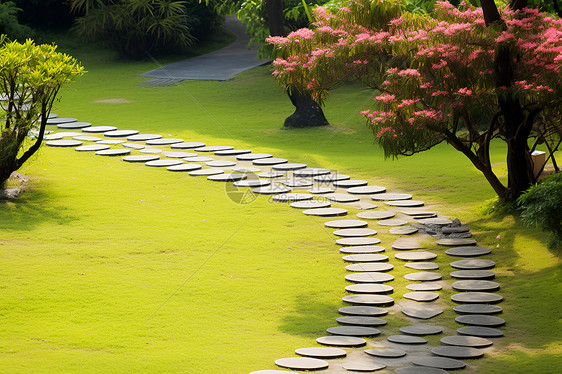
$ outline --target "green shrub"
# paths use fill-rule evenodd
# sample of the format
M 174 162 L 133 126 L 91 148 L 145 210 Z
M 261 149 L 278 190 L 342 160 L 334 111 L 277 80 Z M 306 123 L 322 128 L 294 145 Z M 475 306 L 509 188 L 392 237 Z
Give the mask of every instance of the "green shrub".
M 19 24 L 17 14 L 22 10 L 16 7 L 15 3 L 11 1 L 6 1 L 8 2 L 0 3 L 0 33 L 8 36 L 9 38 L 23 40 L 31 36 L 31 28 Z
M 558 173 L 544 179 L 541 183 L 534 185 L 518 198 L 517 202 L 522 212 L 521 216 L 524 223 L 532 227 L 538 227 L 553 234 L 554 238 L 549 243 L 549 248 L 562 248 L 562 173 Z

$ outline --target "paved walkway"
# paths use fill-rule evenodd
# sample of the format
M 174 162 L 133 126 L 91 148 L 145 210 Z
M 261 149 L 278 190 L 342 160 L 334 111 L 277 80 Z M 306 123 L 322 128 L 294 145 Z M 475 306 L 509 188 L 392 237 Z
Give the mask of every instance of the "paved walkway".
M 208 54 L 203 55 L 170 64 L 140 75 L 154 79 L 146 84 L 160 85 L 164 85 L 176 83 L 183 80 L 191 80 L 195 79 L 204 80 L 213 80 L 224 81 L 229 79 L 239 73 L 264 64 L 268 63 L 270 60 L 257 60 L 257 47 L 248 47 L 250 40 L 250 36 L 246 33 L 244 28 L 236 17 L 230 16 L 225 19 L 225 28 L 237 36 L 237 40 L 226 47 Z

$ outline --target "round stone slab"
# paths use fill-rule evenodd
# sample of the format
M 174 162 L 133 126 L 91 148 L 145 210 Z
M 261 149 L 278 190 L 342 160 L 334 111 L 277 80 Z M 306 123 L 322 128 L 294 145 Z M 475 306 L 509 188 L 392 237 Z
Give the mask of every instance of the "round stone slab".
M 446 357 L 450 358 L 467 359 L 479 358 L 483 356 L 484 352 L 478 348 L 459 346 L 439 346 L 431 349 L 432 353 L 438 356 Z
M 258 177 L 263 178 L 275 178 L 282 177 L 284 174 L 281 172 L 264 172 L 258 174 Z
M 414 262 L 412 263 L 407 263 L 406 262 L 405 267 L 417 270 L 425 270 L 423 271 L 431 270 L 435 270 L 439 269 L 439 265 L 435 263 L 431 262 Z
M 456 335 L 454 336 L 447 336 L 440 339 L 441 345 L 458 346 L 481 348 L 490 346 L 494 343 L 488 339 L 472 336 L 468 336 Z
M 325 184 L 332 183 L 336 181 L 347 180 L 351 178 L 349 175 L 341 174 L 334 173 L 334 174 L 321 175 L 317 175 L 313 177 L 314 181 Z
M 360 199 L 359 197 L 343 193 L 330 193 L 332 194 L 328 194 L 324 195 L 325 198 L 331 201 L 341 203 L 347 203 L 359 201 Z
M 460 291 L 471 291 L 486 292 L 490 292 L 497 291 L 500 287 L 499 283 L 491 281 L 483 280 L 463 280 L 452 283 L 453 289 Z
M 386 219 L 377 221 L 378 226 L 379 225 L 386 226 L 399 226 L 404 225 L 408 223 L 409 222 L 401 219 Z
M 216 160 L 207 162 L 206 161 L 206 165 L 210 167 L 217 167 L 224 168 L 234 166 L 236 165 L 236 163 L 232 161 L 220 160 Z
M 317 347 L 312 347 L 308 348 L 300 348 L 295 350 L 295 353 L 301 356 L 317 358 L 327 358 L 325 359 L 345 357 L 347 352 L 342 349 L 337 348 Z
M 403 294 L 405 295 L 402 296 L 407 299 L 413 300 L 419 302 L 430 302 L 436 300 L 439 296 L 439 294 L 434 292 L 411 292 Z
M 398 329 L 403 334 L 414 335 L 418 335 L 422 336 L 439 334 L 443 332 L 443 328 L 439 326 L 435 326 L 422 324 L 416 324 L 418 325 L 405 326 Z
M 383 252 L 385 251 L 385 248 L 381 246 L 375 246 L 369 245 L 371 246 L 352 246 L 339 248 L 341 253 L 352 254 L 365 254 Z
M 295 370 L 318 370 L 327 368 L 329 366 L 328 362 L 319 359 L 304 357 L 291 357 L 289 358 L 284 358 L 276 360 L 275 364 L 281 367 L 287 368 Z
M 440 280 L 443 276 L 439 273 L 433 272 L 417 272 L 415 273 L 411 273 L 404 275 L 404 278 L 411 281 L 421 281 L 423 282 Z
M 345 278 L 347 281 L 359 283 L 381 283 L 388 282 L 394 280 L 394 276 L 389 274 L 377 272 L 362 272 L 358 273 L 354 273 L 345 275 Z
M 401 250 L 407 250 L 420 249 L 422 248 L 419 243 L 415 239 L 411 238 L 400 238 L 395 241 L 392 245 L 393 250 L 394 249 Z
M 360 228 L 368 226 L 368 224 L 366 221 L 358 220 L 336 220 L 332 221 L 329 221 L 324 224 L 326 227 L 337 228 Z
M 350 228 L 348 229 L 340 229 L 333 232 L 334 235 L 345 237 L 359 237 L 375 235 L 377 234 L 377 231 L 372 229 L 364 228 Z
M 230 169 L 237 172 L 246 173 L 257 173 L 261 172 L 261 170 L 260 168 L 250 167 L 233 167 Z
M 363 283 L 359 284 L 355 284 L 351 285 L 345 287 L 345 290 L 352 293 L 369 294 L 387 294 L 393 292 L 393 287 L 385 284 L 371 283 Z
M 386 187 L 379 186 L 373 185 L 375 186 L 359 186 L 351 187 L 347 189 L 347 193 L 354 194 L 373 194 L 382 193 L 386 191 Z M 342 182 L 337 182 L 340 183 Z
M 441 285 L 437 283 L 427 282 L 423 282 L 425 283 L 416 283 L 407 285 L 406 288 L 413 291 L 437 291 L 442 289 Z
M 394 266 L 392 264 L 384 262 L 385 263 L 377 262 L 369 262 L 365 263 L 358 263 L 346 266 L 346 270 L 356 272 L 385 272 L 393 270 Z
M 183 152 L 179 151 L 165 151 L 161 153 L 166 157 L 173 158 L 184 158 L 195 157 L 198 155 L 194 153 Z
M 107 150 L 103 150 L 95 152 L 96 155 L 103 156 L 108 156 L 112 157 L 117 156 L 122 156 L 130 154 L 130 149 L 105 149 Z
M 386 365 L 382 363 L 370 361 L 357 361 L 344 362 L 342 365 L 343 368 L 348 371 L 365 372 L 371 372 L 384 369 Z
M 444 370 L 436 368 L 419 366 L 409 366 L 411 367 L 407 367 L 397 368 L 395 371 L 396 374 L 448 374 L 448 372 Z
M 313 182 L 308 180 L 300 179 L 288 179 L 284 180 L 279 180 L 279 182 L 289 187 L 302 188 L 309 187 L 313 185 Z
M 380 335 L 380 330 L 374 328 L 361 326 L 339 326 L 333 327 L 327 329 L 326 331 L 331 334 L 335 335 L 352 336 L 373 336 Z
M 202 169 L 191 171 L 189 173 L 190 176 L 207 176 L 220 174 L 224 173 L 224 170 L 220 169 L 216 169 L 212 168 L 214 169 Z
M 65 129 L 80 129 L 88 127 L 90 127 L 92 124 L 88 122 L 72 122 L 68 123 L 62 123 L 57 125 L 58 128 Z
M 117 129 L 116 127 L 112 126 L 92 126 L 90 127 L 84 128 L 83 127 L 82 132 L 87 133 L 104 133 L 109 131 L 113 131 Z
M 411 251 L 407 252 L 403 252 L 395 254 L 395 258 L 405 261 L 424 261 L 433 259 L 437 257 L 438 256 L 434 253 L 425 251 Z
M 394 343 L 405 344 L 423 344 L 428 343 L 426 342 L 428 341 L 423 338 L 417 336 L 405 335 L 392 335 L 387 338 L 387 340 Z
M 487 304 L 461 304 L 453 308 L 454 311 L 460 314 L 497 314 L 502 312 L 502 308 L 500 306 Z
M 109 139 L 105 139 L 107 140 L 102 140 L 97 143 L 99 144 L 103 144 L 110 145 L 121 144 L 125 142 L 125 140 Z
M 147 141 L 151 140 L 158 139 L 162 138 L 162 135 L 156 134 L 137 134 L 129 136 L 127 138 L 128 141 Z
M 464 247 L 457 247 L 448 249 L 444 252 L 449 256 L 464 257 L 475 257 L 489 254 L 492 252 L 489 248 L 473 246 L 466 246 Z
M 410 235 L 415 233 L 418 232 L 418 229 L 414 227 L 410 226 L 405 226 L 403 227 L 392 227 L 389 231 L 390 234 L 399 235 Z
M 434 317 L 442 313 L 444 311 L 441 309 L 436 307 L 432 307 L 422 304 L 418 305 L 414 305 L 403 307 L 401 308 L 402 313 L 409 317 L 421 319 L 429 319 Z
M 287 194 L 282 194 L 276 195 L 271 199 L 274 201 L 287 203 L 285 202 L 296 201 L 311 200 L 314 196 L 310 194 L 298 193 L 285 193 Z
M 86 145 L 80 146 L 75 148 L 76 151 L 98 151 L 108 149 L 111 147 L 109 145 L 97 144 L 89 144 L 91 145 Z
M 455 359 L 443 357 L 410 357 L 411 362 L 415 365 L 423 366 L 441 369 L 448 370 L 455 370 L 464 368 L 467 365 L 463 362 Z
M 252 163 L 255 165 L 261 165 L 265 166 L 282 164 L 284 163 L 288 163 L 288 160 L 283 158 L 276 158 L 270 157 L 268 158 L 262 158 L 253 160 Z
M 453 278 L 462 279 L 492 279 L 495 277 L 495 273 L 491 271 L 487 270 L 460 270 L 452 272 L 450 274 Z
M 242 173 L 230 173 L 226 174 L 220 174 L 208 176 L 207 179 L 212 181 L 229 182 L 239 181 L 247 177 L 247 175 Z
M 348 315 L 363 316 L 382 316 L 388 314 L 388 310 L 384 308 L 369 306 L 349 306 L 347 307 L 343 307 L 338 310 L 340 314 Z
M 167 167 L 167 170 L 175 172 L 189 172 L 201 169 L 203 167 L 199 164 L 178 164 L 180 165 L 176 165 Z
M 251 150 L 243 149 L 233 149 L 229 150 L 225 150 L 217 151 L 216 150 L 215 155 L 220 156 L 235 156 L 243 154 L 247 154 L 252 152 Z
M 127 137 L 133 135 L 135 135 L 139 133 L 139 131 L 135 130 L 111 130 L 113 131 L 104 132 L 104 136 L 109 137 Z
M 330 346 L 353 347 L 362 346 L 366 344 L 366 340 L 358 337 L 337 335 L 331 336 L 326 336 L 315 339 L 320 344 Z
M 476 244 L 476 240 L 471 238 L 441 238 L 443 239 L 439 239 L 435 242 L 439 245 L 446 246 L 459 246 L 474 245 Z
M 290 171 L 295 170 L 302 169 L 306 168 L 307 165 L 302 163 L 285 163 L 281 164 L 273 165 L 272 168 L 273 170 L 286 171 Z
M 394 304 L 394 300 L 392 297 L 384 295 L 358 294 L 360 295 L 351 295 L 343 297 L 342 300 L 345 302 L 353 304 L 375 306 L 390 306 Z
M 437 217 L 433 218 L 429 218 L 423 219 L 422 223 L 425 224 L 439 225 L 442 226 L 449 225 L 453 223 L 453 221 L 449 219 Z
M 244 154 L 236 156 L 236 159 L 240 161 L 251 161 L 261 159 L 274 157 L 273 156 L 272 154 L 262 153 L 250 153 L 248 154 Z
M 312 209 L 305 210 L 302 212 L 306 215 L 329 217 L 340 216 L 347 215 L 348 211 L 346 209 L 338 208 L 316 208 Z
M 328 169 L 320 168 L 304 168 L 306 169 L 301 169 L 294 172 L 294 175 L 298 177 L 311 177 L 329 174 L 332 172 Z
M 411 194 L 403 193 L 378 193 L 370 197 L 373 198 L 371 199 L 378 201 L 383 201 L 385 200 L 390 201 L 407 200 L 412 199 L 412 195 Z
M 163 160 L 157 160 L 149 161 L 145 163 L 146 166 L 155 167 L 167 167 L 176 165 L 180 165 L 184 162 L 180 160 L 169 160 L 165 159 Z
M 391 201 L 385 201 L 385 204 L 390 206 L 401 207 L 412 207 L 423 206 L 425 202 L 418 200 L 393 200 Z
M 371 245 L 377 244 L 381 242 L 381 240 L 377 238 L 365 237 L 352 237 L 348 238 L 344 238 L 336 240 L 336 244 L 344 246 L 351 246 L 356 245 L 360 246 Z
M 366 353 L 372 356 L 386 358 L 397 358 L 402 357 L 406 355 L 406 352 L 400 349 L 394 348 L 376 348 L 372 349 L 368 349 L 364 351 Z
M 489 338 L 502 337 L 504 333 L 500 330 L 495 328 L 476 326 L 466 326 L 457 329 L 457 333 L 460 335 L 474 336 L 479 337 Z
M 499 317 L 487 315 L 473 314 L 467 315 L 462 315 L 455 318 L 456 322 L 467 325 L 479 326 L 488 327 L 497 327 L 501 326 L 505 324 L 505 320 Z
M 130 155 L 132 156 L 128 156 L 122 157 L 123 161 L 134 163 L 136 162 L 141 163 L 145 163 L 149 161 L 159 160 L 157 159 L 161 158 L 157 155 Z
M 497 303 L 503 300 L 502 296 L 497 294 L 485 292 L 465 292 L 461 293 L 455 294 L 451 296 L 451 300 L 458 303 Z
M 47 124 L 50 125 L 56 125 L 64 123 L 68 123 L 75 122 L 78 120 L 75 118 L 62 118 L 57 117 L 53 118 L 48 118 L 47 120 Z
M 234 186 L 241 187 L 260 187 L 267 186 L 271 184 L 271 181 L 267 180 L 259 179 L 245 179 L 247 180 L 243 180 L 234 182 Z
M 343 316 L 336 319 L 337 322 L 344 325 L 367 326 L 382 326 L 388 324 L 385 320 L 376 317 L 356 316 Z
M 333 181 L 333 185 L 338 188 L 346 188 L 365 186 L 369 183 L 365 180 L 354 180 L 348 179 L 350 180 Z
M 77 140 L 73 140 L 67 139 L 69 140 L 50 140 L 45 143 L 47 146 L 58 147 L 76 147 L 82 145 L 82 142 Z
M 200 142 L 184 142 L 180 143 L 171 144 L 170 147 L 170 148 L 175 149 L 192 149 L 204 147 L 207 144 Z
M 294 208 L 301 209 L 327 208 L 331 206 L 331 203 L 327 201 L 319 200 L 308 200 L 306 201 L 299 201 L 291 203 L 290 206 Z
M 206 162 L 213 161 L 213 158 L 205 156 L 197 156 L 195 157 L 188 157 L 184 158 L 184 161 L 191 162 Z
M 388 261 L 388 256 L 382 254 L 372 253 L 369 253 L 365 254 L 354 254 L 343 256 L 342 259 L 347 262 L 381 262 Z
M 145 148 L 145 146 L 140 144 L 132 143 L 122 143 L 123 146 L 129 148 L 137 150 L 140 150 Z
M 153 154 L 157 154 L 162 153 L 162 150 L 157 148 L 144 148 L 140 150 L 138 150 L 142 153 Z
M 496 263 L 490 260 L 480 259 L 467 259 L 463 260 L 455 261 L 450 264 L 453 268 L 464 270 L 473 270 L 486 269 L 493 268 Z
M 75 135 L 79 135 L 79 133 L 53 133 L 49 134 L 46 134 L 43 138 L 43 140 L 57 140 L 61 139 L 66 136 L 70 136 L 74 137 Z M 74 140 L 78 140 L 80 139 L 76 139 Z
M 226 150 L 231 150 L 235 148 L 231 146 L 206 146 L 204 147 L 199 147 L 194 151 L 201 152 L 214 152 Z
M 272 185 L 254 188 L 253 187 L 252 191 L 257 194 L 270 195 L 280 194 L 287 193 L 291 191 L 291 188 L 278 184 L 270 184 Z
M 379 206 L 374 204 L 366 202 L 361 202 L 361 201 L 351 205 L 353 207 L 359 210 L 369 210 L 377 208 Z
M 326 194 L 335 192 L 335 190 L 334 188 L 326 187 L 313 187 L 313 188 L 306 190 L 309 192 L 315 194 Z

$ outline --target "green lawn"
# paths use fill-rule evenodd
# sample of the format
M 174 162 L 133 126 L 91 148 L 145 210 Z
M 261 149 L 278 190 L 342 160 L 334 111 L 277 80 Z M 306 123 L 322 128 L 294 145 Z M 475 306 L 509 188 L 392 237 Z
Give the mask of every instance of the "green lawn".
M 44 147 L 21 172 L 31 177 L 29 190 L 15 201 L 0 201 L 0 366 L 5 373 L 99 373 L 114 372 L 235 374 L 274 368 L 273 360 L 294 355 L 293 349 L 315 345 L 314 339 L 336 324 L 337 309 L 343 305 L 345 270 L 332 234 L 323 227 L 324 219 L 310 217 L 262 196 L 251 204 L 237 205 L 228 198 L 224 184 L 106 158 L 64 149 Z M 560 309 L 560 253 L 546 250 L 544 233 L 525 228 L 512 217 L 483 216 L 483 206 L 495 196 L 481 175 L 459 154 L 443 143 L 432 151 L 399 160 L 385 160 L 358 112 L 370 102 L 371 92 L 353 84 L 334 91 L 325 110 L 331 127 L 284 131 L 281 122 L 293 110 L 288 99 L 274 83 L 267 67 L 256 68 L 227 82 L 188 81 L 172 87 L 145 87 L 139 74 L 159 66 L 157 62 L 122 62 L 105 51 L 74 46 L 68 50 L 82 61 L 89 73 L 64 89 L 53 112 L 93 123 L 221 145 L 267 152 L 315 167 L 325 167 L 398 191 L 411 192 L 430 208 L 468 223 L 480 245 L 491 247 L 504 301 L 505 334 L 485 360 L 469 361 L 473 373 L 555 373 L 562 364 Z M 395 298 L 405 293 L 404 266 L 393 258 L 390 246 L 393 238 L 382 229 L 380 235 L 395 267 Z M 383 335 L 394 334 L 409 322 L 398 313 L 390 315 Z M 492 157 L 500 173 L 505 174 L 504 145 L 495 143 Z M 455 332 L 454 312 L 450 309 L 430 323 L 440 324 Z M 450 267 L 444 254 L 437 259 L 447 280 Z M 101 103 L 97 100 L 124 99 L 126 103 Z M 441 299 L 446 301 L 453 291 L 443 290 Z M 438 336 L 429 341 L 438 345 Z

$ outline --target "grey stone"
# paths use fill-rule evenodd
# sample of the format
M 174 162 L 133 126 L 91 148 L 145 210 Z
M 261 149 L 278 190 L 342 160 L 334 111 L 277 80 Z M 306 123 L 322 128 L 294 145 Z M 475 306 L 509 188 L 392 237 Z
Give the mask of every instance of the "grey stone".
M 138 150 L 144 149 L 145 147 L 144 145 L 133 143 L 122 143 L 122 144 L 124 147 L 133 149 Z
M 334 174 L 322 175 L 318 175 L 313 177 L 314 181 L 319 183 L 320 184 L 333 184 L 334 181 L 348 180 L 352 178 L 349 175 L 333 173 Z
M 461 226 L 459 227 L 443 227 L 442 229 L 442 233 L 444 234 L 463 233 L 470 231 L 469 230 L 468 226 Z
M 371 203 L 363 202 L 361 202 L 361 201 L 351 205 L 353 207 L 360 210 L 369 210 L 374 209 L 378 207 L 379 206 Z
M 386 226 L 399 226 L 404 225 L 408 223 L 409 222 L 401 219 L 386 219 L 377 221 L 378 226 L 379 225 Z
M 356 284 L 345 286 L 345 290 L 352 293 L 363 294 L 388 294 L 393 292 L 393 287 L 385 284 L 373 283 L 359 283 L 361 284 Z
M 395 213 L 390 211 L 369 211 L 365 212 L 361 212 L 356 215 L 360 218 L 374 220 L 387 219 L 395 216 Z
M 280 158 L 276 158 L 270 157 L 272 158 L 262 158 L 253 160 L 252 163 L 255 165 L 260 165 L 264 166 L 275 165 L 286 163 L 288 163 L 287 159 Z
M 461 260 L 453 262 L 450 265 L 454 268 L 464 270 L 476 270 L 493 268 L 496 263 L 490 260 L 480 259 L 467 259 L 465 260 Z
M 273 201 L 286 203 L 287 202 L 300 201 L 311 200 L 314 196 L 310 194 L 298 193 L 285 193 L 287 194 L 283 194 L 275 195 L 272 199 Z
M 129 136 L 127 138 L 128 141 L 145 141 L 162 138 L 162 135 L 156 134 L 137 134 Z
M 258 174 L 258 177 L 263 178 L 278 178 L 284 176 L 284 173 L 278 172 L 264 172 Z
M 90 127 L 92 124 L 88 122 L 71 122 L 67 123 L 62 123 L 57 125 L 58 128 L 65 129 L 81 129 L 83 128 Z
M 373 194 L 382 193 L 386 191 L 386 188 L 381 186 L 371 185 L 373 186 L 354 186 L 347 188 L 347 193 L 354 194 Z M 343 182 L 345 181 L 340 181 L 342 182 L 337 182 L 333 183 L 338 187 L 343 187 L 338 184 Z M 337 185 L 335 184 L 338 183 Z
M 416 283 L 407 285 L 406 288 L 412 291 L 438 291 L 442 289 L 442 287 L 440 284 L 431 282 L 425 282 L 421 283 Z
M 370 316 L 382 316 L 388 314 L 388 310 L 384 308 L 379 307 L 367 306 L 350 306 L 344 307 L 339 309 L 338 312 L 341 314 L 347 315 Z
M 207 177 L 207 179 L 212 181 L 229 182 L 233 182 L 242 180 L 246 178 L 246 174 L 240 173 L 224 173 L 222 174 L 212 175 Z
M 344 325 L 367 326 L 367 327 L 372 326 L 382 326 L 388 324 L 385 320 L 376 317 L 358 316 L 343 316 L 336 319 L 337 322 Z
M 450 256 L 463 257 L 475 257 L 490 254 L 491 250 L 489 248 L 473 246 L 467 246 L 465 247 L 457 247 L 445 250 L 445 253 Z
M 161 149 L 153 148 L 144 148 L 140 150 L 138 150 L 142 153 L 153 154 L 157 154 L 162 153 L 162 151 Z
M 390 274 L 378 272 L 361 272 L 357 273 L 353 273 L 345 275 L 345 278 L 347 281 L 359 283 L 381 283 L 388 282 L 394 280 L 394 276 Z
M 453 310 L 460 314 L 497 314 L 502 312 L 502 308 L 500 306 L 487 304 L 462 304 L 454 307 Z
M 228 150 L 223 150 L 217 151 L 216 150 L 215 155 L 220 156 L 235 156 L 243 154 L 247 154 L 252 152 L 251 150 L 243 149 L 232 149 Z
M 368 246 L 355 246 L 343 247 L 339 249 L 341 253 L 352 254 L 365 254 L 383 252 L 385 251 L 385 248 L 381 246 L 375 246 L 372 245 Z
M 484 280 L 460 280 L 462 281 L 457 281 L 452 284 L 453 289 L 460 291 L 473 291 L 490 292 L 497 291 L 501 286 L 496 282 Z
M 277 181 L 289 187 L 302 188 L 309 187 L 313 185 L 313 182 L 308 180 L 302 179 L 286 179 Z
M 83 127 L 82 132 L 87 133 L 103 133 L 116 130 L 117 128 L 113 126 L 89 126 L 91 127 L 84 128 Z
M 361 326 L 338 326 L 332 327 L 327 329 L 326 331 L 331 334 L 335 335 L 352 336 L 373 336 L 380 335 L 380 330 L 374 328 Z
M 419 302 L 428 302 L 436 300 L 439 296 L 439 294 L 434 292 L 408 292 L 403 295 L 404 298 L 412 300 Z
M 260 159 L 268 158 L 272 158 L 274 156 L 273 155 L 265 153 L 252 153 L 248 154 L 244 154 L 236 156 L 236 159 L 240 161 L 252 161 Z
M 294 175 L 298 177 L 311 177 L 329 174 L 332 172 L 328 169 L 320 168 L 306 168 L 294 172 Z
M 401 193 L 392 193 L 386 192 L 388 193 L 379 193 L 372 196 L 370 197 L 374 200 L 381 201 L 386 200 L 390 201 L 407 200 L 412 199 L 412 195 L 411 194 Z
M 360 199 L 359 197 L 347 194 L 341 193 L 330 193 L 332 194 L 328 194 L 324 195 L 325 198 L 331 201 L 341 203 L 347 203 L 359 201 Z
M 422 248 L 418 242 L 415 239 L 411 238 L 400 238 L 395 241 L 392 245 L 393 250 L 394 249 L 401 250 L 409 250 L 420 249 Z
M 332 193 L 336 190 L 334 188 L 324 187 L 314 187 L 308 190 L 308 192 L 315 194 L 323 194 Z
M 365 180 L 353 180 L 349 179 L 349 180 L 334 181 L 333 184 L 336 188 L 343 188 L 348 189 L 346 188 L 365 186 L 369 183 Z
M 457 329 L 457 333 L 460 335 L 477 336 L 475 337 L 493 338 L 502 337 L 504 333 L 500 330 L 495 328 L 488 327 L 474 326 L 466 326 Z
M 140 132 L 136 130 L 114 130 L 110 131 L 104 132 L 104 136 L 109 137 L 126 137 L 138 134 Z
M 476 245 L 476 240 L 469 238 L 443 238 L 436 241 L 437 245 L 448 246 L 455 246 L 472 245 Z
M 355 347 L 362 346 L 366 344 L 366 340 L 362 338 L 355 337 L 349 336 L 333 335 L 335 336 L 326 336 L 315 339 L 320 344 L 331 346 L 351 347 Z
M 434 281 L 439 280 L 442 278 L 441 274 L 434 272 L 417 272 L 415 273 L 411 273 L 404 275 L 404 278 L 411 281 L 420 281 L 424 282 L 429 281 Z
M 130 154 L 130 150 L 128 149 L 105 149 L 107 150 L 102 150 L 95 152 L 96 155 L 103 156 L 108 156 L 112 157 L 117 156 L 121 156 L 125 155 Z
M 417 215 L 413 216 L 414 219 L 419 220 L 424 220 L 428 218 L 433 218 L 437 217 L 437 214 L 433 214 L 429 213 L 430 214 L 421 215 Z
M 455 321 L 461 324 L 478 326 L 487 327 L 497 327 L 505 325 L 505 320 L 499 317 L 495 316 L 480 314 L 466 314 L 468 315 L 463 315 L 455 317 Z
M 354 361 L 344 362 L 342 365 L 343 368 L 348 371 L 367 372 L 371 372 L 383 369 L 387 366 L 383 363 L 361 360 L 357 360 L 359 361 Z
M 385 272 L 393 270 L 394 266 L 390 263 L 370 262 L 365 263 L 358 263 L 346 266 L 346 270 L 356 272 Z
M 434 368 L 430 367 L 416 366 L 411 366 L 409 367 L 405 367 L 397 368 L 395 371 L 396 374 L 448 374 L 448 372 L 442 369 Z
M 205 143 L 199 142 L 184 142 L 180 143 L 175 143 L 170 145 L 170 148 L 175 149 L 195 149 L 200 148 L 205 146 Z
M 272 166 L 273 171 L 274 170 L 283 171 L 290 171 L 307 168 L 305 167 L 308 165 L 301 163 L 285 163 L 281 164 L 277 164 Z
M 449 239 L 456 238 L 465 239 L 470 238 L 472 237 L 472 233 L 468 232 L 465 232 L 461 233 L 455 233 L 447 234 L 447 238 L 451 238 Z
M 425 344 L 428 342 L 425 339 L 417 336 L 405 335 L 392 335 L 387 338 L 387 340 L 393 343 L 404 344 Z
M 157 155 L 130 155 L 132 156 L 127 156 L 123 157 L 123 161 L 134 163 L 136 162 L 140 163 L 144 163 L 150 161 L 158 160 L 161 157 Z
M 175 172 L 189 172 L 202 169 L 202 166 L 199 164 L 179 164 L 181 165 L 176 165 L 167 167 L 167 170 Z
M 76 151 L 98 151 L 108 149 L 111 147 L 109 145 L 97 144 L 89 144 L 91 145 L 86 145 L 80 146 L 75 148 Z
M 409 317 L 421 319 L 430 319 L 442 313 L 444 311 L 437 307 L 429 306 L 421 304 L 419 305 L 415 305 L 403 306 L 401 310 L 403 314 Z
M 491 271 L 487 270 L 460 270 L 452 272 L 450 274 L 453 278 L 462 279 L 492 279 L 495 277 L 495 273 Z
M 72 140 L 68 139 L 70 140 L 50 140 L 45 143 L 47 146 L 58 147 L 76 147 L 82 145 L 82 142 L 77 140 Z
M 324 369 L 329 366 L 328 362 L 319 359 L 304 357 L 292 357 L 288 358 L 284 358 L 276 360 L 275 364 L 281 367 L 297 370 L 315 370 Z
M 236 163 L 232 161 L 220 160 L 212 160 L 214 161 L 210 161 L 206 162 L 206 165 L 210 167 L 215 167 L 224 168 L 231 167 L 236 165 Z
M 439 346 L 431 349 L 431 352 L 436 355 L 439 356 L 451 358 L 467 359 L 478 358 L 482 357 L 484 353 L 483 351 L 477 348 L 460 346 Z
M 447 370 L 455 370 L 464 368 L 467 365 L 463 362 L 455 359 L 443 357 L 410 357 L 411 362 L 415 365 L 437 368 Z
M 388 261 L 388 256 L 382 254 L 374 253 L 370 253 L 366 254 L 354 254 L 343 256 L 342 259 L 347 262 L 383 262 Z
M 434 216 L 438 214 L 436 212 L 428 211 L 424 211 L 413 209 L 403 209 L 405 210 L 400 210 L 400 213 L 411 216 L 415 217 L 418 216 Z
M 461 293 L 455 294 L 451 296 L 451 300 L 458 303 L 497 303 L 503 300 L 502 296 L 497 294 L 485 292 L 465 292 Z
M 423 206 L 425 202 L 418 200 L 394 200 L 392 201 L 386 201 L 384 202 L 386 205 L 398 207 L 410 207 Z
M 322 208 L 326 208 L 331 206 L 331 203 L 327 201 L 319 200 L 309 200 L 305 201 L 298 201 L 290 204 L 291 207 L 299 209 L 307 209 Z
M 365 221 L 359 220 L 349 220 L 351 219 L 345 220 L 339 220 L 329 221 L 324 224 L 326 227 L 337 228 L 360 228 L 365 227 L 369 224 Z
M 479 348 L 483 348 L 491 346 L 493 342 L 487 339 L 473 336 L 468 336 L 456 335 L 454 336 L 447 336 L 440 339 L 441 345 L 455 346 L 459 346 Z
M 105 140 L 103 140 L 96 142 L 99 144 L 113 145 L 117 144 L 121 144 L 125 142 L 125 140 L 109 139 Z
M 414 227 L 410 226 L 405 226 L 401 227 L 394 227 L 390 228 L 389 232 L 390 234 L 399 235 L 410 235 L 415 233 L 418 232 L 418 229 Z
M 346 215 L 348 211 L 346 209 L 338 208 L 316 208 L 312 209 L 305 210 L 302 212 L 306 215 L 320 216 L 327 217 L 341 216 Z
M 375 235 L 377 234 L 377 231 L 372 229 L 366 228 L 348 228 L 344 229 L 340 229 L 333 232 L 333 234 L 338 236 L 345 237 L 359 237 Z
M 443 332 L 443 328 L 439 326 L 428 325 L 424 324 L 418 324 L 414 325 L 406 326 L 399 328 L 399 330 L 402 334 L 413 335 L 420 335 L 420 336 L 440 334 Z
M 234 186 L 239 187 L 260 187 L 267 186 L 271 184 L 271 180 L 255 179 L 244 179 L 246 180 L 242 180 L 234 182 Z
M 397 358 L 402 357 L 406 355 L 406 352 L 403 350 L 395 348 L 376 348 L 372 349 L 368 349 L 363 352 L 376 357 L 391 358 Z
M 199 147 L 194 150 L 197 152 L 215 152 L 219 151 L 235 149 L 231 146 L 206 146 L 204 147 Z
M 190 176 L 207 176 L 220 174 L 224 173 L 224 170 L 220 169 L 211 168 L 207 169 L 202 169 L 191 171 L 189 173 Z
M 237 172 L 246 173 L 257 173 L 261 172 L 261 170 L 260 168 L 252 167 L 233 167 L 230 169 Z
M 167 167 L 176 165 L 180 165 L 184 162 L 180 160 L 172 160 L 164 159 L 162 160 L 157 160 L 149 161 L 145 163 L 146 166 L 155 167 Z
M 312 347 L 308 348 L 300 348 L 295 350 L 295 353 L 301 356 L 317 358 L 323 358 L 327 359 L 334 358 L 345 357 L 347 352 L 342 349 L 337 348 L 317 347 Z
M 197 156 L 195 157 L 188 157 L 183 159 L 184 161 L 191 162 L 208 162 L 213 161 L 213 158 L 205 156 Z
M 347 303 L 360 305 L 377 306 L 381 307 L 386 306 L 390 306 L 394 304 L 394 299 L 390 296 L 374 294 L 358 294 L 354 295 L 351 295 L 343 297 L 342 300 Z
M 437 255 L 431 252 L 414 250 L 415 251 L 411 251 L 403 252 L 395 254 L 395 258 L 405 261 L 425 261 L 433 259 L 437 257 Z
M 58 133 L 54 133 L 47 135 L 44 136 L 43 140 L 57 140 L 61 139 L 65 137 L 73 137 L 81 135 L 79 134 L 81 133 L 73 132 L 60 132 Z
M 435 263 L 431 262 L 411 262 L 405 264 L 405 267 L 417 270 L 425 270 L 423 271 L 431 270 L 435 270 L 439 269 L 439 265 Z
M 197 157 L 197 154 L 185 152 L 171 151 L 165 151 L 161 153 L 166 157 L 171 158 L 184 158 Z
M 426 218 L 428 219 L 423 219 L 423 221 L 420 221 L 424 224 L 431 224 L 433 225 L 444 226 L 452 224 L 453 221 L 449 219 L 443 218 Z
M 75 118 L 61 118 L 57 117 L 55 118 L 48 118 L 47 121 L 47 125 L 56 125 L 64 123 L 68 123 L 77 122 L 77 119 Z
M 252 189 L 253 192 L 257 194 L 272 195 L 278 194 L 287 193 L 291 191 L 291 188 L 278 184 L 272 184 L 268 186 L 259 187 Z

